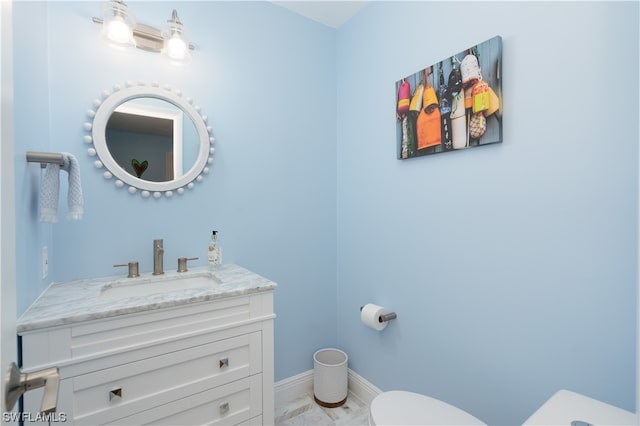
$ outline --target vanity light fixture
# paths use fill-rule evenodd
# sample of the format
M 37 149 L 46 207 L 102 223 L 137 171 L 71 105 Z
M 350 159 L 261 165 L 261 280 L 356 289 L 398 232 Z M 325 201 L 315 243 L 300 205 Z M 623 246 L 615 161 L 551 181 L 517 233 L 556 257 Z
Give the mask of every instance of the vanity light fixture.
M 162 32 L 163 44 L 162 54 L 166 56 L 173 61 L 177 61 L 180 63 L 189 63 L 191 59 L 191 56 L 189 52 L 190 46 L 185 38 L 185 35 L 183 25 L 179 18 L 176 10 L 174 8 L 171 19 L 167 21 L 167 24 Z
M 102 34 L 110 44 L 119 47 L 125 47 L 129 45 L 135 46 L 135 40 L 133 34 L 133 28 L 135 25 L 135 19 L 129 10 L 126 4 L 121 0 L 111 0 L 106 3 L 103 9 L 103 18 L 98 22 L 99 18 L 93 18 L 94 22 L 102 23 Z
M 120 47 L 126 47 L 133 46 L 146 51 L 161 53 L 176 64 L 188 64 L 192 60 L 189 50 L 193 50 L 194 46 L 188 42 L 183 25 L 174 8 L 172 15 L 162 30 L 143 24 L 137 23 L 123 0 L 109 0 L 103 10 L 103 18 L 92 17 L 94 23 L 102 24 L 102 32 L 109 44 Z

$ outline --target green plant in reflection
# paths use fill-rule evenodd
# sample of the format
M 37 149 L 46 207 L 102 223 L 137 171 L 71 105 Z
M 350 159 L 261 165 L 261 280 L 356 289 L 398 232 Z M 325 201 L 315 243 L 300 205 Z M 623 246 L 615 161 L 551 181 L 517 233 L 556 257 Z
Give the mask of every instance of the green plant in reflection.
M 131 163 L 138 178 L 141 178 L 142 174 L 147 170 L 148 166 L 148 161 L 146 160 L 140 162 L 136 159 L 135 158 L 131 160 Z

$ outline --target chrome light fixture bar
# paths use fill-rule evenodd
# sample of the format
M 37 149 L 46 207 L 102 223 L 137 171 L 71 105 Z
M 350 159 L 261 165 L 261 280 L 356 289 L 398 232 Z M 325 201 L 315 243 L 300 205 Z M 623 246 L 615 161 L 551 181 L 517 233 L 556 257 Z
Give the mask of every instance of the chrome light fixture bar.
M 183 64 L 189 63 L 191 59 L 189 50 L 194 50 L 194 46 L 187 41 L 185 32 L 176 10 L 172 11 L 172 16 L 162 30 L 148 25 L 137 23 L 123 0 L 109 0 L 103 10 L 103 18 L 93 17 L 93 22 L 103 26 L 102 33 L 108 43 L 117 47 L 128 47 L 133 46 L 146 51 L 161 53 L 166 56 L 173 62 Z

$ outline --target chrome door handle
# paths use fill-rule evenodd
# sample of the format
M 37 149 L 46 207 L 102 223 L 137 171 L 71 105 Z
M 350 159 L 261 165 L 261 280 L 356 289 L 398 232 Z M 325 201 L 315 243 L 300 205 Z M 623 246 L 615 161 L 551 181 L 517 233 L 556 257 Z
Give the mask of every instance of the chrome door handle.
M 44 387 L 44 393 L 41 405 L 41 411 L 43 414 L 56 412 L 59 386 L 59 373 L 58 368 L 52 368 L 31 373 L 22 373 L 15 363 L 12 362 L 6 375 L 5 380 L 5 406 L 7 410 L 11 410 L 17 401 L 24 392 L 37 388 Z

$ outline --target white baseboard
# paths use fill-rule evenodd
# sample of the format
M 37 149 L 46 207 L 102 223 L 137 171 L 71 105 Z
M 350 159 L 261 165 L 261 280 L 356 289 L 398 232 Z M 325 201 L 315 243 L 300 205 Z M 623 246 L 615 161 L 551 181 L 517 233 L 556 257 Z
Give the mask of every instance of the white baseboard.
M 313 370 L 309 370 L 299 374 L 282 380 L 275 383 L 275 406 L 278 407 L 283 405 L 292 400 L 305 394 L 313 394 Z
M 348 369 L 348 387 L 350 392 L 351 392 L 358 398 L 364 402 L 369 405 L 376 396 L 382 392 L 381 390 L 361 376 L 353 371 L 354 370 Z
M 305 394 L 313 394 L 313 370 L 309 370 L 282 380 L 275 383 L 275 402 L 276 406 L 281 406 L 295 398 Z M 358 398 L 367 404 L 371 402 L 375 396 L 382 392 L 381 390 L 358 374 L 348 368 L 348 390 Z

